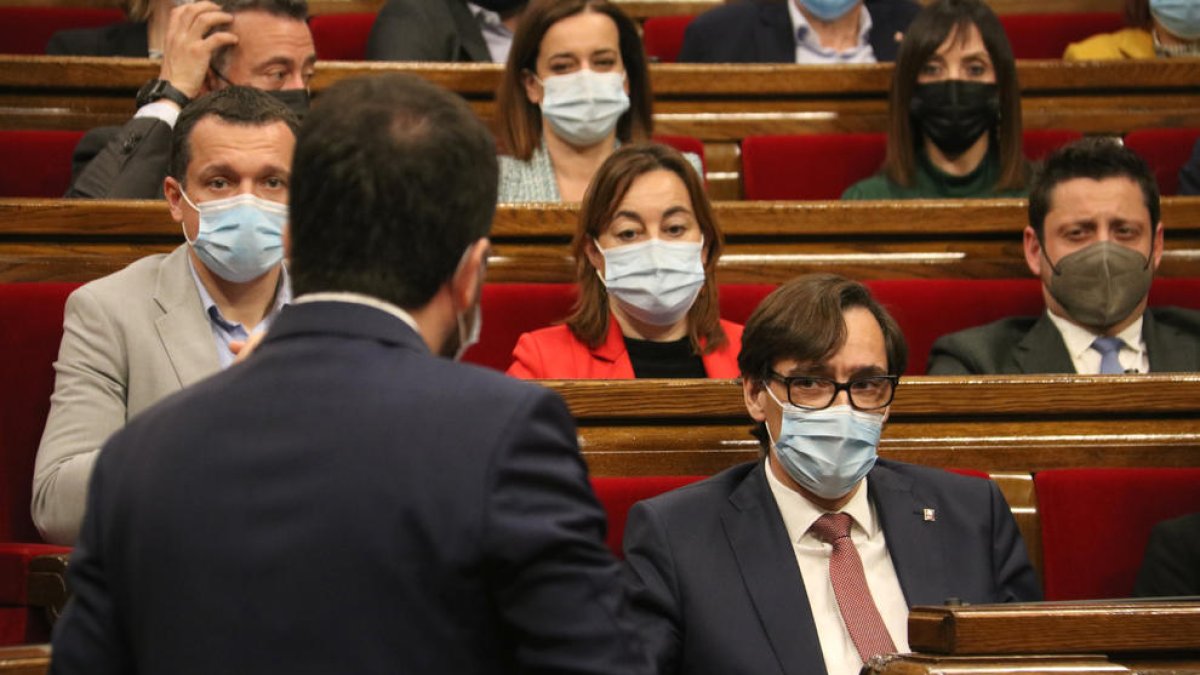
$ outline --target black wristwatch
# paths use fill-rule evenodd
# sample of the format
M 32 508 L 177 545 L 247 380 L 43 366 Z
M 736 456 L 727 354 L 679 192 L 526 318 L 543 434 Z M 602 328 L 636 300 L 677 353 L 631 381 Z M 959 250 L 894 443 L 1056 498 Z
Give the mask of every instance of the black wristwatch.
M 182 108 L 186 106 L 191 100 L 188 96 L 173 86 L 169 81 L 161 79 L 153 79 L 141 87 L 136 96 L 136 104 L 139 108 L 164 98 L 174 102 Z

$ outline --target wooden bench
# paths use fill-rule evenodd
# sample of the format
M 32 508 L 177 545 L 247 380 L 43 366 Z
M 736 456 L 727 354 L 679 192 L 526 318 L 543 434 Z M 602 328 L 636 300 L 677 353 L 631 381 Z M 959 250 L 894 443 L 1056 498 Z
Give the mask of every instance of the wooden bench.
M 1022 278 L 1030 276 L 1022 255 L 1022 231 L 1027 220 L 1025 200 L 998 200 L 871 202 L 718 202 L 714 208 L 728 242 L 718 268 L 721 283 L 779 283 L 800 274 L 819 271 L 834 272 L 861 279 L 896 278 Z M 0 199 L 0 282 L 31 281 L 87 281 L 108 274 L 147 254 L 168 251 L 183 241 L 179 226 L 171 221 L 163 202 Z M 551 205 L 498 208 L 493 228 L 493 256 L 489 263 L 489 281 L 567 283 L 575 279 L 569 243 L 578 216 L 576 207 Z M 1175 197 L 1162 200 L 1167 246 L 1159 276 L 1200 277 L 1200 197 Z
M 738 197 L 738 141 L 750 135 L 885 131 L 891 64 L 834 67 L 787 65 L 665 65 L 651 66 L 658 133 L 696 137 L 705 143 L 710 186 L 715 196 L 726 199 Z M 1145 127 L 1200 127 L 1200 69 L 1188 60 L 1067 63 L 1059 61 L 1031 61 L 1018 63 L 1025 127 L 1033 129 L 1070 129 L 1087 133 L 1119 134 Z M 135 90 L 158 73 L 158 65 L 146 59 L 110 59 L 34 56 L 0 57 L 0 129 L 83 129 L 105 124 L 121 124 L 133 114 Z M 321 62 L 312 86 L 318 93 L 341 78 L 388 72 L 413 72 L 463 95 L 486 121 L 495 119 L 495 92 L 501 80 L 502 67 L 494 64 L 432 64 L 343 62 Z

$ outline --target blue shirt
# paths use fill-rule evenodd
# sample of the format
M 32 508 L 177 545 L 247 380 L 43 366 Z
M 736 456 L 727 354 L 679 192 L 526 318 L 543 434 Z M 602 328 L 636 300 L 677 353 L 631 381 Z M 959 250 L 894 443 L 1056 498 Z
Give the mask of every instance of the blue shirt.
M 796 5 L 796 0 L 788 0 L 789 14 L 795 31 L 796 41 L 796 64 L 827 64 L 872 63 L 877 62 L 873 49 L 869 43 L 869 35 L 873 24 L 870 14 L 865 6 L 860 6 L 859 33 L 857 46 L 849 50 L 841 51 L 823 47 L 805 16 Z
M 223 370 L 231 365 L 235 357 L 229 346 L 231 341 L 245 341 L 250 336 L 243 324 L 231 322 L 224 318 L 215 302 L 200 278 L 189 254 L 188 264 L 211 328 L 220 366 Z M 272 307 L 260 323 L 258 329 L 264 331 L 268 329 L 282 307 L 291 302 L 292 296 L 286 266 L 282 266 Z

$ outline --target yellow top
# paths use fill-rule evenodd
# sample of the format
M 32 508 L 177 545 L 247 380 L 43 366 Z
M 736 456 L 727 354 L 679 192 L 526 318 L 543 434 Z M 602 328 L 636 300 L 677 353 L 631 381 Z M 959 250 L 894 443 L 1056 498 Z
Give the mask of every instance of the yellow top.
M 1146 29 L 1128 28 L 1116 32 L 1096 35 L 1079 42 L 1070 44 L 1064 52 L 1063 59 L 1069 61 L 1137 59 L 1148 59 L 1156 57 L 1152 36 Z

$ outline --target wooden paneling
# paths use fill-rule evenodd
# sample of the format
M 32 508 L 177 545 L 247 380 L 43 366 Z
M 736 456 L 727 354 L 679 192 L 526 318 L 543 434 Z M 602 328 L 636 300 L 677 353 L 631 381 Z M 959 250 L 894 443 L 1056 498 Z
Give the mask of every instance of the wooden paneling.
M 1011 278 L 1028 276 L 1020 242 L 1027 216 L 1024 200 L 863 202 L 718 202 L 714 209 L 726 237 L 726 248 L 717 270 L 722 283 L 778 283 L 803 273 L 826 271 L 858 278 Z M 179 226 L 172 222 L 163 202 L 0 199 L 0 281 L 85 281 L 115 271 L 144 255 L 169 250 L 182 241 Z M 577 218 L 577 208 L 569 205 L 501 206 L 494 222 L 489 280 L 511 282 L 571 282 L 575 276 L 569 245 Z M 1200 197 L 1173 197 L 1162 200 L 1167 245 L 1160 276 L 1200 276 Z

